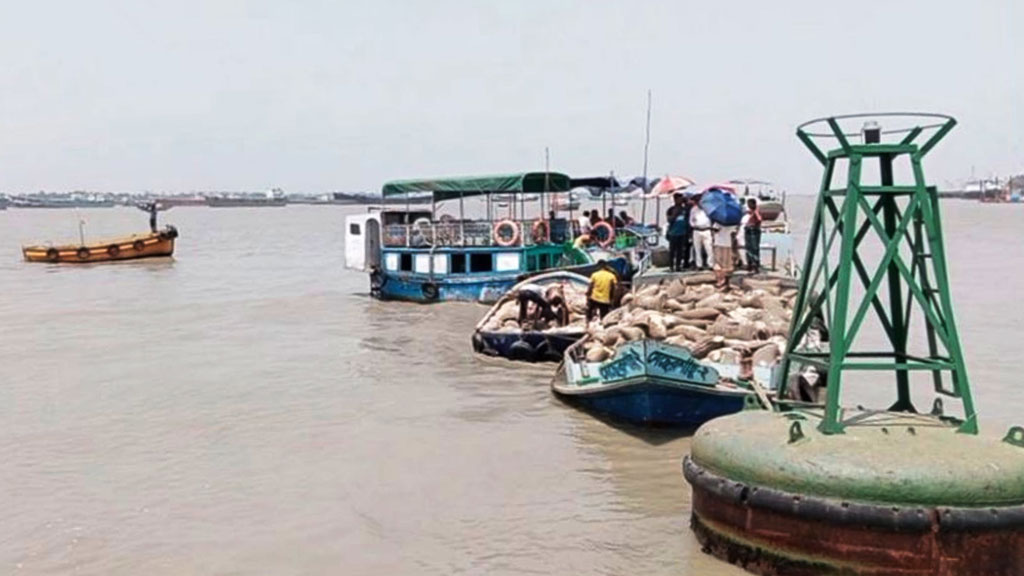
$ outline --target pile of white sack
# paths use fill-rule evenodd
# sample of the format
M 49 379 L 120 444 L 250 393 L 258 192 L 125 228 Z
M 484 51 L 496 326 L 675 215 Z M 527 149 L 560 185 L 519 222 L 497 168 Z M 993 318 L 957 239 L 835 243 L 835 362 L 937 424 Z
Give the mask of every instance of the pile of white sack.
M 587 361 L 600 362 L 611 358 L 618 344 L 643 339 L 658 340 L 688 348 L 695 358 L 726 364 L 738 364 L 746 357 L 751 358 L 753 366 L 769 366 L 777 363 L 786 344 L 793 305 L 797 292 L 796 288 L 784 288 L 781 279 L 743 279 L 723 290 L 714 288 L 714 274 L 706 273 L 670 279 L 644 286 L 625 296 L 620 307 L 612 311 L 600 322 L 591 323 L 583 350 Z
M 568 326 L 560 327 L 542 322 L 536 322 L 528 328 L 537 331 L 559 331 L 582 330 L 585 326 L 586 302 L 586 287 L 579 284 L 567 281 L 560 281 L 541 284 L 546 289 L 553 285 L 560 285 L 570 313 Z M 521 332 L 522 328 L 518 322 L 519 306 L 514 293 L 510 293 L 502 298 L 496 306 L 492 314 L 485 319 L 482 330 L 488 332 L 505 332 L 510 333 Z

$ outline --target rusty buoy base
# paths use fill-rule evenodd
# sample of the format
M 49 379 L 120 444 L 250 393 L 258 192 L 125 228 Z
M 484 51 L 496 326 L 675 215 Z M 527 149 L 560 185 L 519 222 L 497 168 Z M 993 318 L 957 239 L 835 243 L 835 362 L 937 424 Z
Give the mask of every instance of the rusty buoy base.
M 696 433 L 691 456 L 683 461 L 683 472 L 693 490 L 691 527 L 706 552 L 756 574 L 793 576 L 833 574 L 918 576 L 923 575 L 1024 575 L 1024 447 L 994 438 L 960 434 L 938 420 L 928 423 L 922 418 L 881 413 L 885 426 L 851 427 L 843 435 L 823 435 L 813 427 L 814 420 L 768 412 L 746 412 L 709 422 Z

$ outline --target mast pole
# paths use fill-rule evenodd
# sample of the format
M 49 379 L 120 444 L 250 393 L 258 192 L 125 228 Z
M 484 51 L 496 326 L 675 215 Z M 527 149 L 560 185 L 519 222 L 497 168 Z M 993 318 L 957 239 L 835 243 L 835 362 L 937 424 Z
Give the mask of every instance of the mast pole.
M 650 139 L 651 104 L 652 100 L 652 94 L 650 89 L 648 89 L 647 96 L 646 126 L 645 137 L 642 182 L 643 186 L 642 207 L 640 224 L 644 224 L 646 220 L 646 197 L 648 190 L 647 178 L 648 174 L 649 143 Z

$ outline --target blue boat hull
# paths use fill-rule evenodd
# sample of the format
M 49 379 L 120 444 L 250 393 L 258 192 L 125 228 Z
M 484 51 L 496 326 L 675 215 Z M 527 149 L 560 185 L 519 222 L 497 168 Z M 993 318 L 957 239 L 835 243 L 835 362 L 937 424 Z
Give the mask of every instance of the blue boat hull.
M 610 417 L 616 420 L 640 426 L 658 426 L 697 427 L 714 418 L 738 412 L 744 408 L 747 394 L 741 392 L 723 393 L 712 390 L 705 391 L 681 387 L 673 383 L 662 383 L 655 380 L 647 380 L 623 385 L 613 389 L 595 390 L 591 393 L 563 394 L 556 389 L 556 394 L 566 402 L 595 413 Z
M 453 301 L 477 302 L 491 304 L 497 301 L 517 283 L 528 274 L 522 271 L 513 271 L 506 273 L 484 275 L 456 276 L 432 278 L 428 276 L 408 273 L 383 272 L 381 285 L 372 289 L 373 295 L 383 300 L 396 300 L 426 303 Z M 625 279 L 632 278 L 628 262 L 625 258 L 619 257 L 608 260 L 613 268 Z M 562 271 L 579 273 L 588 276 L 598 267 L 595 263 L 561 269 Z
M 460 301 L 490 303 L 495 302 L 516 283 L 518 273 L 505 277 L 491 277 L 476 279 L 468 279 L 433 281 L 428 278 L 420 278 L 413 276 L 402 276 L 387 274 L 383 283 L 373 294 L 383 300 L 398 300 L 425 303 L 448 301 Z

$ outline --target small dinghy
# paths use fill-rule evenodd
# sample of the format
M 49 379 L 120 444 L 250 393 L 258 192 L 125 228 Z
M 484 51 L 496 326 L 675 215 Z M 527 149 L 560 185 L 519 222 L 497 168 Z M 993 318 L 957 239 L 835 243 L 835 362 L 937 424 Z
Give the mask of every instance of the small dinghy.
M 687 348 L 656 340 L 645 339 L 621 344 L 616 348 L 614 356 L 604 361 L 592 362 L 582 356 L 584 340 L 569 348 L 551 384 L 552 391 L 563 401 L 618 421 L 644 426 L 696 427 L 714 418 L 739 411 L 748 406 L 757 407 L 768 402 L 768 396 L 756 382 L 770 377 L 770 373 L 754 375 L 749 384 L 738 378 L 739 374 L 726 376 L 736 368 L 695 359 Z
M 174 250 L 175 240 L 178 236 L 177 229 L 172 226 L 168 226 L 154 233 L 143 234 L 76 244 L 22 246 L 24 260 L 31 262 L 62 263 L 91 263 L 171 256 Z
M 150 233 L 86 242 L 84 229 L 85 221 L 79 220 L 79 242 L 75 244 L 53 245 L 54 244 L 22 246 L 23 255 L 26 261 L 52 263 L 93 263 L 172 256 L 178 232 L 174 226 L 167 225 L 162 229 L 157 229 L 157 214 L 169 208 L 157 202 L 148 202 L 136 206 L 149 214 Z
M 559 362 L 568 347 L 580 340 L 586 333 L 585 321 L 587 277 L 573 272 L 555 271 L 531 277 L 515 285 L 495 303 L 477 325 L 472 340 L 474 351 L 484 355 L 502 357 L 513 360 L 533 362 L 544 361 Z M 519 306 L 516 296 L 518 289 L 527 284 L 536 284 L 545 289 L 560 284 L 569 310 L 569 325 L 547 327 L 545 324 L 530 326 L 525 330 L 518 324 Z

